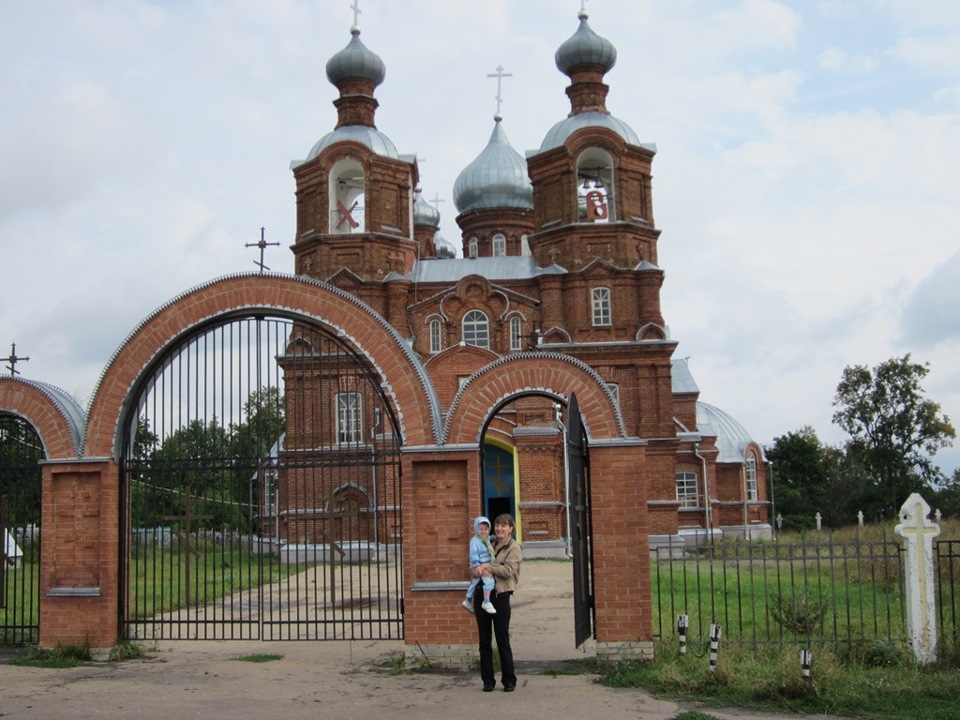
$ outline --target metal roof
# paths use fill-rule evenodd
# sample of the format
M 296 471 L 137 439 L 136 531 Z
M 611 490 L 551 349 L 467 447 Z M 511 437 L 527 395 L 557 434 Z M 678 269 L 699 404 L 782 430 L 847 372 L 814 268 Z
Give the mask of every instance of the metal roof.
M 760 460 L 766 460 L 761 446 L 755 442 L 743 426 L 727 413 L 712 405 L 697 401 L 697 418 L 698 430 L 702 436 L 716 436 L 718 452 L 717 463 L 743 463 L 745 450 L 750 443 L 756 444 L 760 451 Z
M 512 257 L 477 258 L 423 259 L 417 262 L 412 272 L 406 278 L 416 282 L 455 282 L 470 275 L 479 275 L 488 279 L 497 281 L 512 280 L 525 280 L 547 274 L 563 274 L 567 271 L 556 264 L 546 268 L 538 267 L 531 256 L 510 256 Z

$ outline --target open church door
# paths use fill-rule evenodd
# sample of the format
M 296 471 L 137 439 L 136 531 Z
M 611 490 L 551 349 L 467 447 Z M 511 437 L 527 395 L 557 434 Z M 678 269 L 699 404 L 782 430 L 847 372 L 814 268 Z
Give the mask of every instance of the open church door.
M 566 439 L 568 500 L 571 523 L 571 539 L 573 559 L 574 589 L 575 640 L 578 648 L 591 637 L 595 626 L 593 584 L 593 578 L 588 444 L 575 394 L 571 394 L 567 411 L 568 415 Z

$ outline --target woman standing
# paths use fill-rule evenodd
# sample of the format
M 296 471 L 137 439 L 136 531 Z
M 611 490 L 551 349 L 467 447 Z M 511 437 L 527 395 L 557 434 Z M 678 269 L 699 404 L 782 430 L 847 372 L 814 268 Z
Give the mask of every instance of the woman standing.
M 472 569 L 478 578 L 485 569 L 495 578 L 495 587 L 490 599 L 495 609 L 495 615 L 482 612 L 479 606 L 482 598 L 480 593 L 475 594 L 474 600 L 478 630 L 481 673 L 484 693 L 492 691 L 496 684 L 494 672 L 492 641 L 495 635 L 501 666 L 501 682 L 505 692 L 514 692 L 517 682 L 509 633 L 511 610 L 510 599 L 518 584 L 522 559 L 521 547 L 512 536 L 516 525 L 511 515 L 503 513 L 494 519 L 494 556 L 491 564 L 484 564 Z

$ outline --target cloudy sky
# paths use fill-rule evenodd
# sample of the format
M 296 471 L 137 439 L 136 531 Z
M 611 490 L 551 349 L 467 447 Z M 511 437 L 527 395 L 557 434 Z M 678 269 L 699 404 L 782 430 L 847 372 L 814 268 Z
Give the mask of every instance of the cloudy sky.
M 953 0 L 588 0 L 591 27 L 618 47 L 618 64 L 608 75 L 608 109 L 659 150 L 654 165 L 654 203 L 666 280 L 662 305 L 680 356 L 688 356 L 703 399 L 732 413 L 762 443 L 808 424 L 829 444 L 845 438 L 831 422 L 833 394 L 846 364 L 875 364 L 908 352 L 932 368 L 924 388 L 957 425 L 960 413 L 960 8 Z M 7 0 L 0 10 L 0 355 L 16 342 L 23 376 L 56 384 L 86 404 L 108 359 L 142 318 L 171 298 L 209 279 L 254 268 L 261 225 L 280 247 L 267 250 L 266 263 L 273 271 L 292 272 L 295 205 L 291 160 L 300 160 L 335 123 L 335 88 L 325 79 L 325 61 L 349 42 L 351 0 Z M 402 152 L 419 155 L 425 197 L 438 198 L 444 236 L 460 245 L 451 192 L 458 173 L 483 149 L 494 123 L 497 66 L 513 75 L 502 82 L 504 129 L 519 152 L 538 148 L 547 130 L 570 110 L 553 53 L 576 29 L 581 0 L 360 0 L 362 41 L 387 64 L 376 124 Z M 945 471 L 960 466 L 960 447 L 936 456 Z

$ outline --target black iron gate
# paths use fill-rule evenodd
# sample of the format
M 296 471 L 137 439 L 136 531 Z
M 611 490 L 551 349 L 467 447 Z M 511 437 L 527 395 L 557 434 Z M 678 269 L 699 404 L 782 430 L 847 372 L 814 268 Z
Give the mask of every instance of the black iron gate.
M 40 517 L 41 513 L 41 473 L 40 462 L 45 456 L 41 440 L 31 424 L 18 416 L 0 413 L 0 644 L 35 644 L 39 638 Z
M 122 469 L 127 517 L 121 536 L 124 602 L 120 635 L 133 639 L 387 639 L 403 637 L 399 432 L 391 406 L 367 361 L 347 344 L 322 329 L 286 318 L 247 317 L 228 319 L 186 338 L 159 360 L 139 389 L 127 417 Z
M 593 580 L 589 464 L 587 439 L 575 394 L 571 394 L 568 410 L 566 445 L 568 468 L 567 481 L 572 540 L 574 584 L 575 639 L 577 648 L 593 635 L 595 606 L 593 592 Z

